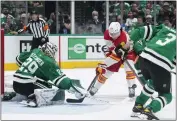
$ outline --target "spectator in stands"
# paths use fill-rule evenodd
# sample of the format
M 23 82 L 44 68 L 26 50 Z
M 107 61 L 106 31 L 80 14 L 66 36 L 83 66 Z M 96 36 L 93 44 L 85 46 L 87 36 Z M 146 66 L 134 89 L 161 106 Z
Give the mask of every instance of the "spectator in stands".
M 15 30 L 18 30 L 24 27 L 27 23 L 26 22 L 26 18 L 28 22 L 28 18 L 26 14 L 24 13 L 23 12 L 20 16 L 20 20 L 18 21 L 17 22 L 17 29 Z
M 98 12 L 94 10 L 92 13 L 92 20 L 89 20 L 86 25 L 86 29 L 87 27 L 86 32 L 86 33 L 95 34 L 101 34 L 102 32 L 102 24 L 99 19 L 99 17 L 98 19 L 99 15 Z
M 134 25 L 137 23 L 137 18 L 134 18 L 132 11 L 131 10 L 128 14 L 128 19 L 127 17 L 125 25 L 128 30 Z
M 117 18 L 117 22 L 119 22 L 120 23 L 123 30 L 127 31 L 125 27 L 125 23 L 123 22 L 121 25 L 121 15 L 118 15 Z
M 29 1 L 29 5 L 33 7 L 43 7 L 43 5 L 41 1 Z
M 164 16 L 164 12 L 162 8 L 161 10 L 160 8 L 159 13 L 157 16 L 158 24 L 162 24 L 163 22 Z
M 146 9 L 152 10 L 153 6 L 151 2 L 148 2 L 146 5 Z
M 56 17 L 54 13 L 54 12 L 50 14 L 50 17 L 48 21 L 47 22 L 49 26 L 50 30 L 51 35 L 52 34 L 56 34 Z
M 172 27 L 176 29 L 176 9 L 174 9 L 174 13 L 173 11 L 174 15 L 172 19 Z
M 92 14 L 92 20 L 93 24 L 97 25 L 97 24 L 101 23 L 100 22 L 98 18 L 99 16 L 97 11 L 93 11 Z
M 164 2 L 163 9 L 164 14 L 165 16 L 169 16 L 171 18 L 173 15 L 173 13 L 170 7 L 170 4 L 168 2 Z
M 170 24 L 170 20 L 168 16 L 167 16 L 165 17 L 164 18 L 164 25 L 171 27 L 172 27 L 171 22 Z
M 144 24 L 143 17 L 139 16 L 137 19 L 137 22 L 135 26 L 137 27 L 144 26 Z
M 133 12 L 139 13 L 140 11 L 136 3 L 134 3 L 130 6 L 132 6 L 131 9 L 132 13 Z
M 1 24 L 5 24 L 7 21 L 7 17 L 10 17 L 13 22 L 15 18 L 11 15 L 10 16 L 8 7 L 3 7 L 1 15 Z
M 148 15 L 147 14 L 146 19 L 145 25 L 152 25 L 153 23 L 152 19 L 152 15 Z
M 121 1 L 109 1 L 113 4 L 110 6 L 110 16 L 112 17 L 114 15 L 121 15 L 121 11 L 122 13 L 121 8 Z M 123 6 L 124 4 L 123 8 L 123 12 L 124 16 L 127 16 L 128 12 L 130 9 L 130 4 L 127 2 L 123 2 Z
M 10 16 L 7 16 L 7 20 L 5 24 L 4 25 L 4 33 L 7 34 L 12 33 L 10 32 L 15 31 L 16 27 L 16 25 Z
M 145 12 L 145 16 L 150 15 L 151 15 L 151 10 L 147 8 Z
M 63 20 L 63 22 L 60 27 L 59 33 L 62 34 L 70 34 L 71 32 L 71 24 L 69 15 L 64 15 Z

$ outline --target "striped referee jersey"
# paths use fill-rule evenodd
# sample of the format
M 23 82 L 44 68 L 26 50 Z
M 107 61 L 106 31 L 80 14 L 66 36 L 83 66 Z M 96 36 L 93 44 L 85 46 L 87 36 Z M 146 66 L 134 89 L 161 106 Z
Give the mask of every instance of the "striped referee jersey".
M 44 19 L 40 18 L 36 21 L 30 20 L 28 24 L 26 25 L 28 26 L 24 26 L 23 29 L 25 31 L 29 30 L 33 33 L 33 37 L 36 38 L 43 38 L 41 37 L 47 38 L 49 34 L 49 28 L 46 21 Z

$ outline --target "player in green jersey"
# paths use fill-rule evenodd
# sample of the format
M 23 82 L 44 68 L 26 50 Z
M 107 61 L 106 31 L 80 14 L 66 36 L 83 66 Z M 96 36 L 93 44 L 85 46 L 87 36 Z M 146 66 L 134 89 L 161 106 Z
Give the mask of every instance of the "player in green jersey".
M 48 42 L 47 43 L 43 45 L 40 49 L 33 49 L 33 50 L 29 52 L 25 52 L 21 53 L 16 59 L 19 66 L 20 65 L 19 69 L 15 72 L 14 77 L 13 84 L 13 88 L 16 93 L 29 97 L 28 101 L 24 102 L 26 105 L 33 106 L 45 105 L 46 101 L 45 102 L 43 98 L 49 102 L 53 99 L 57 92 L 63 90 L 67 90 L 72 93 L 76 94 L 76 97 L 80 98 L 85 95 L 83 87 L 81 85 L 79 80 L 73 79 L 68 78 L 61 70 L 58 66 L 57 62 L 55 60 L 55 54 L 57 51 L 56 45 Z M 52 89 L 52 85 L 54 85 L 60 89 L 61 90 L 55 89 L 57 88 Z
M 142 119 L 149 119 L 147 120 L 159 119 L 152 113 L 155 113 L 161 110 L 164 106 L 168 104 L 172 101 L 171 86 L 171 74 L 170 72 L 173 67 L 173 64 L 175 64 L 176 54 L 176 31 L 173 29 L 166 26 L 162 24 L 163 25 L 157 26 L 153 26 L 149 29 L 150 31 L 148 32 L 148 29 L 144 29 L 140 28 L 136 30 L 137 37 L 140 36 L 144 35 L 144 40 L 148 42 L 143 47 L 139 44 L 142 48 L 143 49 L 138 49 L 141 48 L 137 46 L 139 42 L 134 42 L 134 47 L 133 47 L 136 52 L 136 53 L 140 54 L 139 61 L 140 65 L 139 65 L 145 80 L 147 80 L 151 79 L 152 81 L 152 85 L 155 89 L 150 88 L 146 83 L 141 93 L 136 99 L 135 104 L 133 108 L 133 112 L 132 116 L 137 116 Z M 144 105 L 154 92 L 154 90 L 158 92 L 159 95 L 150 102 L 151 103 L 144 108 L 143 107 Z M 143 34 L 143 33 L 147 33 L 148 34 Z M 136 36 L 135 39 L 136 41 Z
M 157 26 L 148 25 L 146 26 L 140 27 L 136 29 L 133 30 L 130 35 L 130 40 L 133 41 L 134 44 L 133 49 L 136 53 L 138 55 L 140 54 L 146 45 L 146 43 L 150 41 L 152 37 L 153 38 L 160 29 L 161 31 L 161 29 L 163 25 Z M 141 83 L 144 85 L 147 81 L 142 74 L 140 68 L 139 62 L 138 60 L 135 64 L 135 67 L 138 73 L 137 73 L 140 79 L 141 79 Z

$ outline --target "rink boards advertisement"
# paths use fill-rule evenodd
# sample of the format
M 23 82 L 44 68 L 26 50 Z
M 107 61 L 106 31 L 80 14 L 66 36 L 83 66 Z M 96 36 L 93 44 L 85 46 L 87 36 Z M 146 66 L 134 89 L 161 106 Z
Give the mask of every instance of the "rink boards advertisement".
M 58 51 L 56 55 L 56 59 L 58 62 L 61 68 L 92 68 L 96 67 L 98 63 L 103 61 L 105 57 L 104 53 L 107 49 L 104 41 L 103 36 L 79 36 L 73 35 L 69 36 L 63 35 L 65 36 L 51 36 L 49 37 L 49 41 L 57 45 L 58 49 Z M 32 36 L 5 36 L 4 43 L 5 53 L 5 70 L 15 70 L 19 67 L 17 67 L 15 58 L 20 52 L 29 51 L 30 51 L 31 45 Z

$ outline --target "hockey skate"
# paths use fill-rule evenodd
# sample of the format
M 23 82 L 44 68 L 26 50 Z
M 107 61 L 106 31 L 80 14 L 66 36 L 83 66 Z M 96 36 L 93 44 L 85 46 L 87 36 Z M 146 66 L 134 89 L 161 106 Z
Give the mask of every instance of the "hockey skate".
M 138 117 L 143 120 L 159 120 L 153 113 L 151 109 L 149 108 L 145 108 L 142 112 Z
M 142 112 L 144 108 L 143 109 L 143 105 L 139 104 L 135 104 L 132 110 L 131 118 L 132 117 L 138 117 Z
M 2 101 L 8 101 L 15 97 L 16 95 L 16 93 L 14 92 L 5 92 L 2 97 Z
M 32 94 L 28 96 L 27 100 L 24 100 L 19 103 L 30 107 L 37 107 L 38 106 L 36 101 L 36 97 L 35 94 Z
M 128 87 L 129 93 L 129 97 L 131 98 L 135 97 L 135 88 L 138 86 L 135 84 L 133 84 L 132 87 Z

